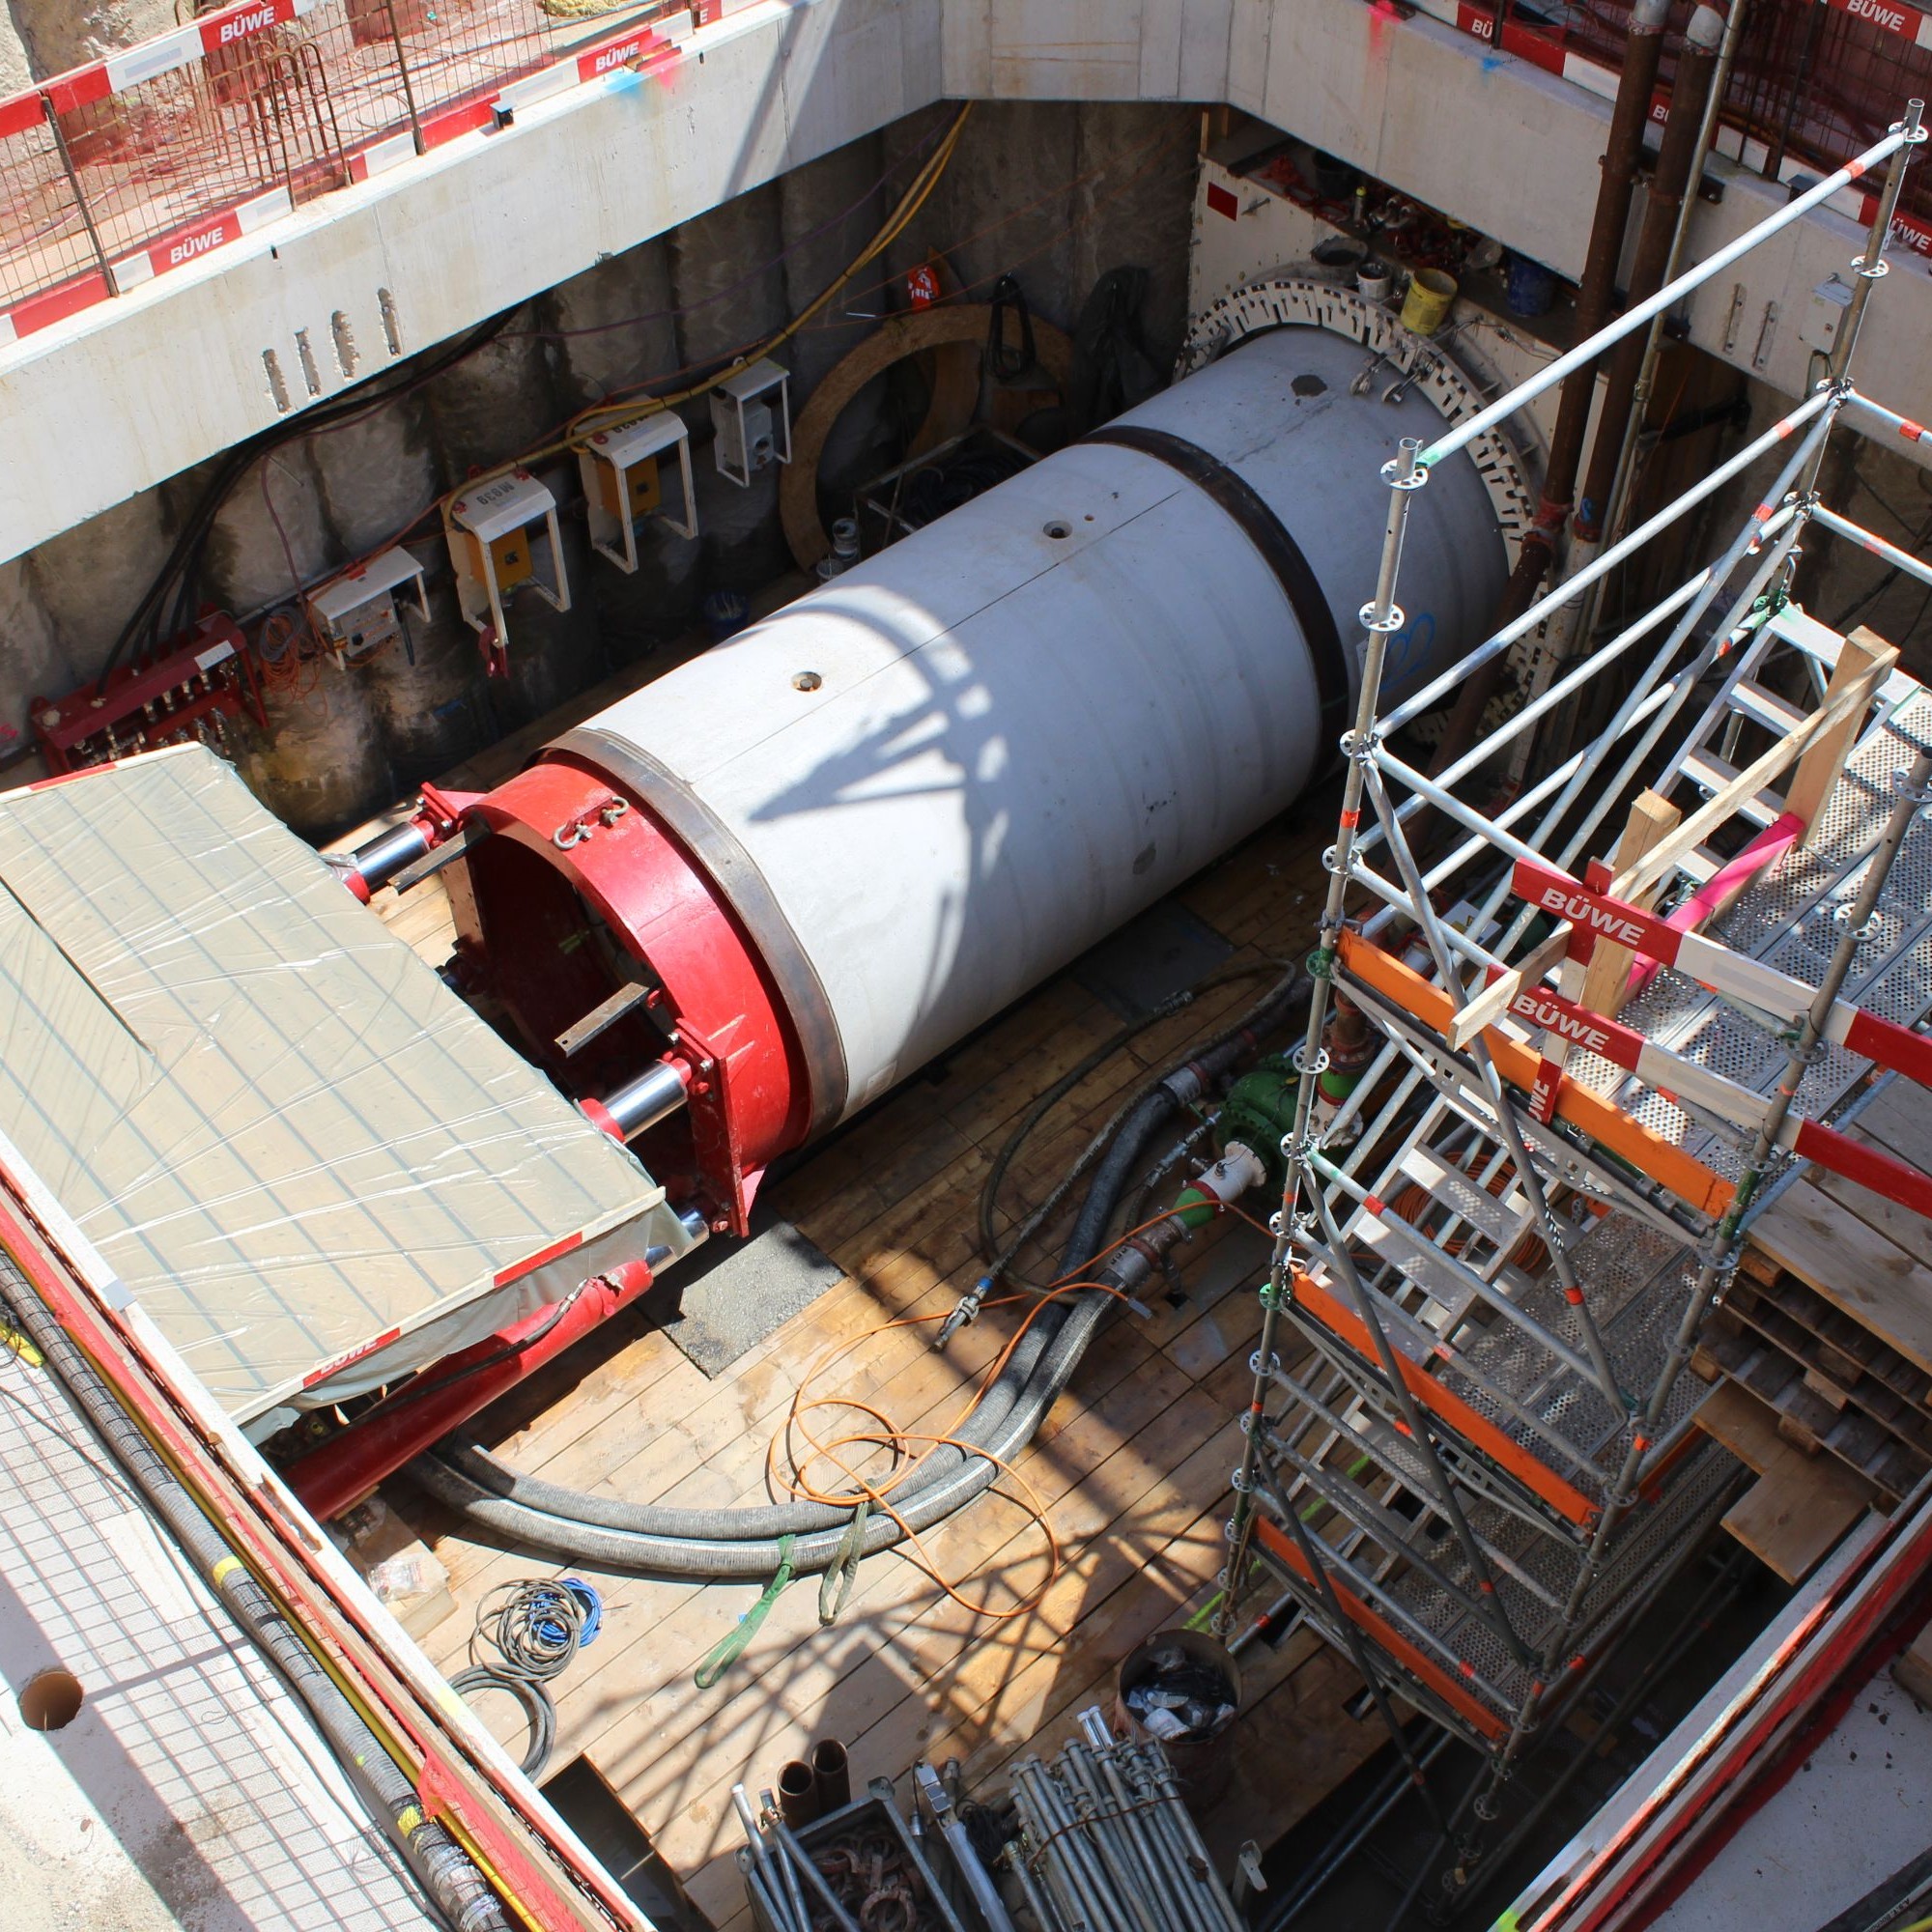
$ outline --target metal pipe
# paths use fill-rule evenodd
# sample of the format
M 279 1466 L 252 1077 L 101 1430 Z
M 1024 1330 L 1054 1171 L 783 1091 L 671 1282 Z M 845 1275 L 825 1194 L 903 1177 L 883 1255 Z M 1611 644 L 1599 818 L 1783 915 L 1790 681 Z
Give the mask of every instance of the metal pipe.
M 817 1808 L 820 1815 L 841 1808 L 851 1801 L 849 1767 L 847 1752 L 842 1743 L 835 1739 L 823 1739 L 811 1746 L 810 1761 Z
M 1664 318 L 1660 314 L 1650 325 L 1630 410 L 1623 425 L 1616 469 L 1599 527 L 1613 536 L 1624 516 L 1634 476 L 1634 454 L 1641 423 L 1647 412 L 1663 337 Z M 1730 0 L 1717 65 L 1701 117 L 1693 165 L 1699 182 L 1710 155 L 1743 35 L 1749 0 Z M 1676 278 L 1684 256 L 1696 202 L 1696 195 L 1683 196 L 1664 273 L 1666 281 Z M 1577 634 L 1587 639 L 1594 629 L 1599 591 L 1592 589 L 1577 611 Z
M 1072 1842 L 1072 1828 L 1046 1795 L 1052 1779 L 1048 1768 L 1037 1758 L 1014 1769 L 1013 1785 L 1031 1811 L 1039 1842 L 1037 1855 L 1044 1861 L 1047 1885 L 1054 1887 L 1056 1869 L 1060 1879 L 1059 1889 L 1070 1897 L 1078 1914 L 1094 1932 L 1121 1932 L 1111 1915 L 1094 1895 L 1094 1883 L 1076 1846 Z
M 1150 1745 L 1142 1754 L 1155 1787 L 1167 1803 L 1152 1814 L 1158 1818 L 1169 1818 L 1189 1853 L 1188 1865 L 1203 1874 L 1199 1880 L 1231 1932 L 1246 1932 L 1245 1920 L 1234 1910 L 1216 1877 L 1212 1859 L 1181 1796 L 1165 1753 L 1157 1745 Z
M 1264 1932 L 1284 1932 L 1396 1804 L 1412 1782 L 1407 1766 L 1399 1762 L 1376 1788 L 1369 1802 L 1359 1808 L 1342 1835 L 1344 1840 L 1325 1854 L 1322 1862 L 1301 1879 L 1266 1922 Z M 1439 1729 L 1417 1755 L 1417 1763 L 1425 1773 L 1456 1739 L 1452 1733 Z
M 1824 204 L 1908 143 L 1905 131 L 1895 129 L 1763 220 L 1632 308 L 1594 337 L 1550 361 L 1525 382 L 1461 422 L 1420 453 L 1419 463 L 1426 471 L 1471 442 L 1609 347 L 1658 316 L 1667 313 L 1680 299 L 1718 275 L 1769 238 Z
M 1611 307 L 1655 87 L 1668 13 L 1667 0 L 1639 0 L 1632 9 L 1605 153 L 1600 159 L 1600 183 L 1575 309 L 1576 333 L 1586 338 L 1601 328 Z M 1577 368 L 1563 382 L 1535 522 L 1525 535 L 1498 612 L 1498 623 L 1511 621 L 1530 601 L 1554 559 L 1562 526 L 1569 513 L 1594 395 L 1597 371 L 1594 363 Z M 1500 679 L 1502 665 L 1493 659 L 1463 680 L 1433 763 L 1438 766 L 1459 758 L 1479 736 L 1481 722 Z
M 1671 104 L 1634 252 L 1630 279 L 1630 298 L 1639 304 L 1664 284 L 1681 213 L 1696 193 L 1704 111 L 1710 99 L 1721 34 L 1718 15 L 1701 7 L 1693 16 L 1673 85 Z M 1609 360 L 1599 435 L 1594 445 L 1575 521 L 1576 534 L 1593 545 L 1601 536 L 1603 512 L 1614 484 L 1621 427 L 1632 418 L 1634 389 L 1644 356 L 1643 344 L 1627 337 Z M 1710 34 L 1707 43 L 1695 39 L 1701 27 Z
M 1159 1851 L 1141 1809 L 1141 1802 L 1130 1792 L 1117 1761 L 1115 1744 L 1096 1707 L 1079 1716 L 1092 1754 L 1084 1760 L 1090 1774 L 1090 1783 L 1103 1783 L 1114 1802 L 1121 1828 L 1136 1853 L 1155 1899 L 1173 1915 L 1178 1924 L 1186 1917 L 1186 1900 L 1175 1890 L 1173 1877 L 1161 1861 Z M 1074 1747 L 1068 1746 L 1066 1756 L 1072 1763 Z
M 349 853 L 349 859 L 369 894 L 374 892 L 410 865 L 426 856 L 434 847 L 427 826 L 414 817 L 390 828 Z
M 1308 1143 L 1321 1064 L 1336 944 L 1344 927 L 1350 855 L 1365 786 L 1364 753 L 1373 742 L 1387 639 L 1405 624 L 1394 598 L 1411 497 L 1428 482 L 1428 471 L 1421 467 L 1419 439 L 1403 438 L 1397 455 L 1381 471 L 1389 492 L 1375 596 L 1359 614 L 1365 634 L 1354 726 L 1342 745 L 1348 759 L 1339 834 L 1315 952 L 1309 968 L 1313 981 L 1306 1028 L 1297 1062 L 1299 1076 L 1293 1130 L 1283 1148 Z M 1303 1179 L 1298 1163 L 1289 1159 L 1280 1210 L 1271 1224 L 1275 1237 L 1267 1280 L 1261 1291 L 1263 1316 L 1251 1413 L 1260 1414 L 1281 1307 L 1290 1279 L 1291 1238 Z M 1219 1579 L 1223 1605 L 1214 1625 L 1223 1642 L 1231 1632 L 1245 1562 L 1256 1443 L 1251 1434 L 1244 1443 L 1226 1565 Z
M 670 1115 L 687 1102 L 690 1069 L 681 1060 L 663 1059 L 604 1097 L 601 1103 L 586 1103 L 585 1111 L 617 1139 L 627 1141 Z M 594 1106 L 601 1107 L 603 1118 L 590 1110 Z
M 731 1788 L 731 1802 L 746 1833 L 752 1858 L 773 1898 L 782 1904 L 783 1889 L 773 1869 L 774 1856 L 757 1820 L 744 1785 L 740 1782 Z M 767 1909 L 780 1923 L 790 1926 L 799 1924 L 787 1904 L 778 1910 L 769 1899 Z M 799 1932 L 810 1932 L 808 1923 Z
M 944 1781 L 929 1763 L 921 1762 L 914 1767 L 915 1783 L 952 1853 L 954 1863 L 983 1923 L 982 1932 L 1016 1932 L 994 1882 L 981 1861 L 969 1832 L 957 1814 Z M 818 1750 L 815 1747 L 812 1758 L 816 1766 Z M 841 1768 L 844 1755 L 840 1747 Z
M 771 1820 L 773 1831 L 789 1864 L 831 1914 L 837 1932 L 862 1932 L 860 1928 L 841 1903 L 781 1815 L 774 1813 Z
M 1907 574 L 1925 583 L 1932 584 L 1932 567 L 1894 545 L 1820 504 L 1810 511 L 1811 520 L 1832 531 L 1845 537 L 1885 561 L 1894 570 Z
M 1472 666 L 1500 653 L 1573 597 L 1598 581 L 1656 535 L 1826 410 L 1832 400 L 1830 389 L 1821 386 L 1718 468 L 1650 517 L 1641 526 L 1603 552 L 1593 562 L 1548 592 L 1533 606 L 1378 721 L 1378 730 L 1386 737 L 1431 709 L 1461 683 Z

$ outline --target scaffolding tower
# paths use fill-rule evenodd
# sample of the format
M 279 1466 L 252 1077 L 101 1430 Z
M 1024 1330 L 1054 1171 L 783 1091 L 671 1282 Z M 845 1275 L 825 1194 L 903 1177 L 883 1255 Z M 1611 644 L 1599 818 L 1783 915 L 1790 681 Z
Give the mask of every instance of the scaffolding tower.
M 1790 601 L 1790 576 L 1807 531 L 1851 540 L 1930 585 L 1932 570 L 1817 500 L 1828 440 L 1847 430 L 1924 440 L 1928 432 L 1858 393 L 1850 366 L 1905 172 L 1924 133 L 1918 100 L 1875 146 L 1511 391 L 1393 461 L 1379 579 L 1361 613 L 1360 686 L 1319 941 L 1287 1170 L 1222 1582 L 1223 1635 L 1255 1568 L 1355 1662 L 1427 1798 L 1398 1701 L 1476 1747 L 1483 1770 L 1456 1806 L 1431 1809 L 1457 1874 L 1471 1867 L 1507 1778 L 1734 1498 L 1740 1468 L 1692 1423 L 1702 1385 L 1685 1375 L 1707 1314 L 1724 1298 L 1754 1207 L 1800 1162 L 1819 1163 L 1931 1213 L 1932 1182 L 1832 1125 L 1876 1069 L 1932 1084 L 1932 1040 L 1913 1030 L 1932 1002 L 1932 699 L 1874 637 L 1835 635 Z M 1380 708 L 1384 645 L 1406 622 L 1397 599 L 1405 520 L 1432 470 L 1848 185 L 1884 166 L 1887 175 L 1825 379 L 1787 414 L 1399 706 Z M 1556 668 L 1498 730 L 1430 777 L 1397 753 L 1398 734 L 1482 665 L 1508 652 L 1734 478 L 1769 460 L 1774 479 L 1721 553 L 1615 636 Z M 1317 1099 L 1336 1012 L 1368 1029 L 1375 1057 L 1330 1119 Z M 1577 748 L 1494 803 L 1499 755 L 1564 720 Z

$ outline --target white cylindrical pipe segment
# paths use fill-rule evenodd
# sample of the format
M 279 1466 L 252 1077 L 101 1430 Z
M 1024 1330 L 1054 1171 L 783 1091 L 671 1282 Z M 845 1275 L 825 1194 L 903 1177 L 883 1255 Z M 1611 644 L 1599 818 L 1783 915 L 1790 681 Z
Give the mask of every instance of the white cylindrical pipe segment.
M 1260 338 L 1203 372 L 601 714 L 563 742 L 623 782 L 637 781 L 677 834 L 700 812 L 728 833 L 760 875 L 820 980 L 843 1050 L 846 1113 L 866 1103 L 1281 810 L 1332 757 L 1351 701 L 1361 599 L 1373 583 L 1387 497 L 1378 469 L 1404 433 L 1429 436 L 1441 420 L 1423 401 L 1391 406 L 1348 394 L 1363 353 L 1339 337 L 1294 328 Z M 1469 467 L 1434 477 L 1412 517 L 1403 578 L 1408 625 L 1391 654 L 1393 698 L 1483 628 L 1500 592 L 1507 559 L 1489 497 Z M 1293 547 L 1271 555 L 1251 505 L 1229 505 L 1243 484 Z M 1124 430 L 1155 433 L 1139 448 L 1112 440 Z
M 1258 827 L 1333 763 L 1354 701 L 1362 600 L 1374 584 L 1388 495 L 1378 470 L 1403 437 L 1439 435 L 1442 418 L 1427 400 L 1350 393 L 1366 358 L 1360 344 L 1312 327 L 1288 327 L 1251 339 L 1211 366 L 601 713 L 544 753 L 640 806 L 712 883 L 773 989 L 808 1076 L 810 1132 L 849 1116 Z M 1386 691 L 1396 698 L 1485 633 L 1509 561 L 1495 508 L 1473 464 L 1460 457 L 1434 473 L 1412 508 L 1401 584 L 1408 624 L 1393 643 Z M 625 949 L 649 961 L 651 937 L 605 890 L 588 894 Z M 549 828 L 539 818 L 523 833 L 532 850 Z

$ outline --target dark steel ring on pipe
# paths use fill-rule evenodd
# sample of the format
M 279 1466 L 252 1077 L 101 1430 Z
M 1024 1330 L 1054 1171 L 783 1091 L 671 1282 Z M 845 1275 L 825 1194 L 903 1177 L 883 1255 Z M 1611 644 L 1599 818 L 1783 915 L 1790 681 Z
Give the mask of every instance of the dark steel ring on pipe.
M 780 1810 L 786 1823 L 795 1829 L 810 1824 L 820 1815 L 821 1807 L 811 1765 L 803 1760 L 791 1760 L 783 1766 L 779 1776 L 778 1790 Z
M 810 1766 L 815 1789 L 818 1816 L 838 1809 L 850 1803 L 851 1793 L 847 1753 L 843 1744 L 835 1739 L 825 1739 L 813 1744 L 810 1755 Z

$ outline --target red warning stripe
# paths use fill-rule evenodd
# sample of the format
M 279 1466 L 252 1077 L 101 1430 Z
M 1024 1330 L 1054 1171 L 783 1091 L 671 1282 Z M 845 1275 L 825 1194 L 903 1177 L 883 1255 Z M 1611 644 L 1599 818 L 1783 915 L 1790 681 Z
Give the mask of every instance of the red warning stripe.
M 538 1269 L 552 1261 L 582 1246 L 585 1237 L 581 1229 L 497 1272 L 494 1277 L 494 1285 L 498 1288 L 504 1287 Z

